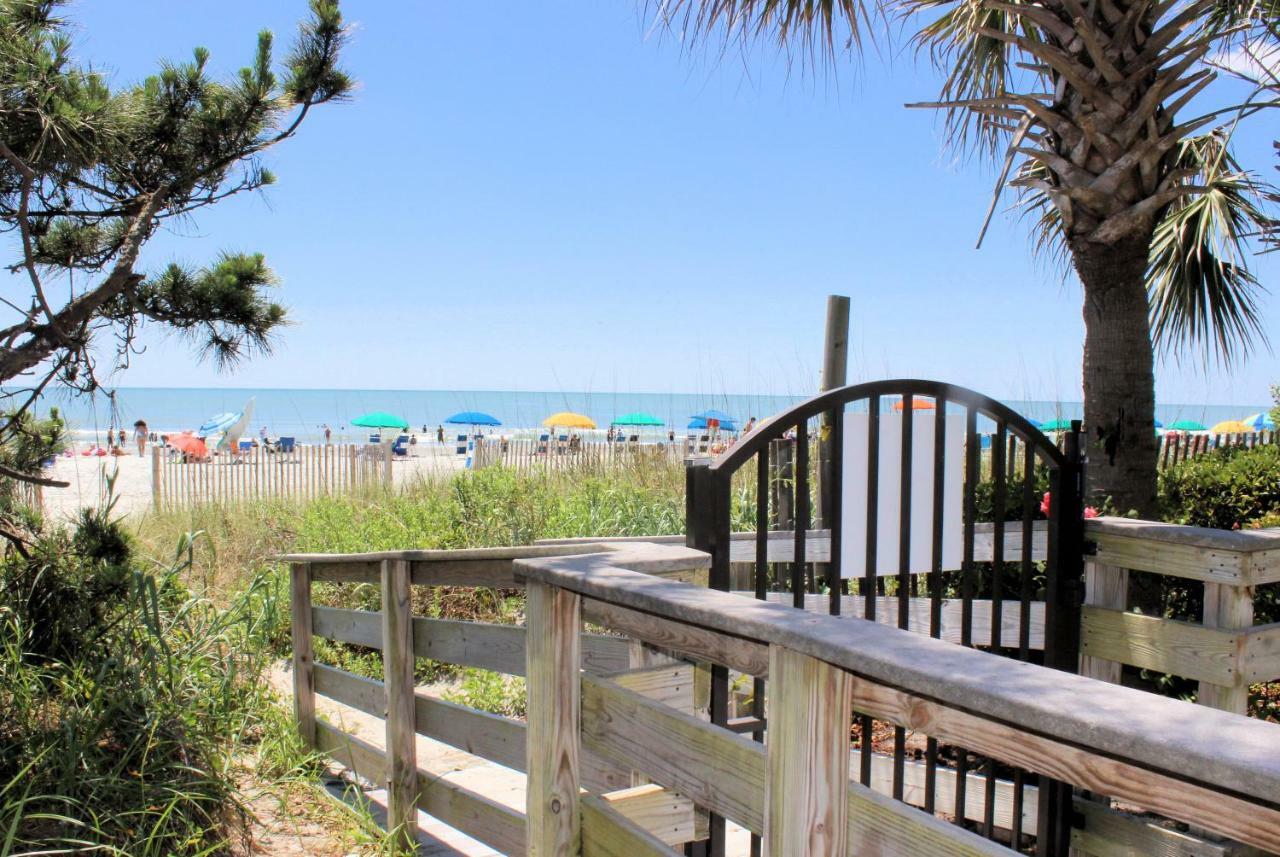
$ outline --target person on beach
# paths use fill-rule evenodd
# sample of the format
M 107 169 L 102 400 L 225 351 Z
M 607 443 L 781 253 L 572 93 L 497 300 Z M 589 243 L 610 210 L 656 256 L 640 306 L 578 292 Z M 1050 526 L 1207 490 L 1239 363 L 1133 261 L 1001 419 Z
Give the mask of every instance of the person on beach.
M 117 439 L 117 445 L 123 450 L 127 442 L 125 430 L 122 428 L 118 430 Z
M 325 445 L 330 445 L 331 441 L 331 436 L 332 432 L 330 427 L 326 424 L 323 424 L 323 432 Z
M 145 449 L 149 435 L 147 423 L 143 420 L 137 420 L 134 425 L 134 437 L 138 450 L 139 457 L 144 457 L 145 453 Z
M 437 434 L 437 439 L 440 444 L 444 444 L 445 440 L 445 436 L 443 426 L 442 424 L 438 425 Z

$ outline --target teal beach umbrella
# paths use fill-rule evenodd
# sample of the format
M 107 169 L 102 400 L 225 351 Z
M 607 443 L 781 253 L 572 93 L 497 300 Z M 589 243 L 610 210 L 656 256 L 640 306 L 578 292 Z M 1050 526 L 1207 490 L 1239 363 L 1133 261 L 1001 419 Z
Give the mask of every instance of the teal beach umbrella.
M 1067 431 L 1071 429 L 1071 420 L 1063 419 L 1057 419 L 1045 422 L 1040 427 L 1042 432 L 1048 432 Z
M 650 414 L 639 412 L 622 415 L 612 421 L 612 425 L 617 426 L 632 426 L 641 427 L 645 426 L 654 427 L 660 427 L 664 425 L 663 421 Z
M 1205 431 L 1208 427 L 1202 423 L 1192 420 L 1179 420 L 1172 423 L 1168 428 L 1179 431 Z
M 372 412 L 356 417 L 351 421 L 353 426 L 378 429 L 388 428 L 404 430 L 408 428 L 408 423 L 403 418 L 384 412 Z

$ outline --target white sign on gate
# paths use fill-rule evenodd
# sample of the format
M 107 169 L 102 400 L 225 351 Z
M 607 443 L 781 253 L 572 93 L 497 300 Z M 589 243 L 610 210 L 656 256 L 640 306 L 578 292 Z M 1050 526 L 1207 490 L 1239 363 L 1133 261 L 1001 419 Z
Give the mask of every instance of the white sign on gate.
M 867 531 L 869 414 L 846 414 L 844 424 L 842 503 L 841 577 L 858 579 L 865 574 Z M 895 575 L 899 570 L 902 446 L 902 413 L 879 415 L 879 453 L 877 490 L 877 575 Z M 913 573 L 929 572 L 932 560 L 935 415 L 933 411 L 914 411 L 912 429 L 909 570 Z M 962 505 L 965 421 L 963 415 L 945 416 L 942 567 L 946 571 L 960 568 L 962 557 Z

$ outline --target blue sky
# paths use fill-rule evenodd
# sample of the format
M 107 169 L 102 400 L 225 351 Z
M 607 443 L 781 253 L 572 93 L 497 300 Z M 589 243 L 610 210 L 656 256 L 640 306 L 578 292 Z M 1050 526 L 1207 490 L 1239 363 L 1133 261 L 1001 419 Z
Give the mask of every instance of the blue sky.
M 146 263 L 210 260 L 220 249 L 262 250 L 282 280 L 280 295 L 294 319 L 275 352 L 227 374 L 194 363 L 184 345 L 147 333 L 147 349 L 117 381 L 122 386 L 222 386 L 803 393 L 816 386 L 826 294 L 852 296 L 851 379 L 920 375 L 962 383 L 1005 398 L 1078 400 L 1082 331 L 1077 284 L 1031 254 L 1023 226 L 998 214 L 982 250 L 972 248 L 995 176 L 989 167 L 959 161 L 943 150 L 935 116 L 901 106 L 936 95 L 937 77 L 905 55 L 841 61 L 832 80 L 799 75 L 770 55 L 714 61 L 682 52 L 675 38 L 650 33 L 637 0 L 540 0 L 534 3 L 348 1 L 343 8 L 355 31 L 346 66 L 361 83 L 352 102 L 317 111 L 299 134 L 267 158 L 280 181 L 264 195 L 225 202 L 148 247 Z M 229 74 L 251 59 L 257 29 L 272 28 L 282 52 L 306 3 L 80 0 L 71 7 L 80 52 L 123 82 L 142 78 L 163 58 L 186 58 L 195 44 L 210 48 L 214 70 Z M 1261 403 L 1280 376 L 1280 359 L 1264 351 L 1231 372 L 1165 364 L 1158 371 L 1161 402 Z M 1269 172 L 1273 163 L 1264 120 L 1237 139 L 1246 163 Z M 1267 327 L 1280 331 L 1280 297 L 1262 296 Z M 1280 253 L 1256 265 L 1265 285 L 1277 283 Z

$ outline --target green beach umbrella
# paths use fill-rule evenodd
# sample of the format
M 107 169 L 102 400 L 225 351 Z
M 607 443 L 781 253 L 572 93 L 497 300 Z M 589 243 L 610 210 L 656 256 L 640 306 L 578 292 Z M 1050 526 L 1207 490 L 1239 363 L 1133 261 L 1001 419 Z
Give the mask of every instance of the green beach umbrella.
M 1043 423 L 1040 428 L 1044 432 L 1067 431 L 1071 429 L 1071 420 L 1061 419 L 1048 421 Z
M 1169 426 L 1170 429 L 1180 431 L 1204 431 L 1208 428 L 1203 424 L 1193 420 L 1177 420 Z
M 390 428 L 403 430 L 408 428 L 408 423 L 403 418 L 384 412 L 371 412 L 357 417 L 352 420 L 352 425 L 365 428 L 373 428 L 377 429 Z
M 627 414 L 619 417 L 612 421 L 612 425 L 617 426 L 649 426 L 660 427 L 664 425 L 663 421 L 650 414 L 639 412 Z

